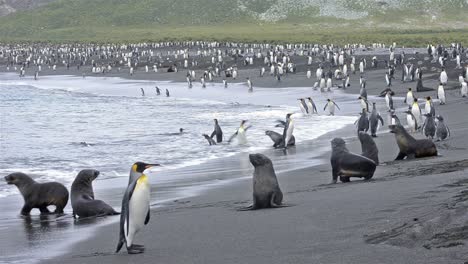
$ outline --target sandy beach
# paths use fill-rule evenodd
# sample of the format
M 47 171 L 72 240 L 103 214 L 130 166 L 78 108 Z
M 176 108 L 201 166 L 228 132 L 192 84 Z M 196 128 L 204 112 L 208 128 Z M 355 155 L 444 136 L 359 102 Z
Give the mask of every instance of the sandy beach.
M 361 153 L 360 143 L 356 137 L 356 127 L 350 125 L 298 146 L 285 156 L 281 150 L 268 150 L 263 153 L 270 157 L 297 158 L 315 160 L 310 166 L 290 167 L 278 173 L 278 181 L 283 192 L 286 207 L 254 211 L 237 211 L 252 202 L 252 177 L 243 177 L 203 190 L 188 198 L 176 199 L 159 203 L 151 210 L 151 221 L 137 237 L 137 242 L 146 246 L 144 255 L 114 254 L 118 238 L 118 217 L 110 217 L 101 221 L 108 221 L 79 242 L 60 250 L 62 255 L 49 259 L 41 259 L 42 263 L 254 263 L 421 263 L 468 263 L 468 197 L 466 176 L 468 165 L 468 117 L 468 100 L 460 97 L 457 82 L 458 71 L 450 70 L 450 82 L 447 88 L 447 105 L 435 105 L 438 114 L 443 115 L 452 135 L 448 140 L 436 143 L 439 156 L 414 160 L 394 161 L 398 151 L 394 135 L 387 131 L 387 113 L 383 104 L 378 107 L 386 123 L 376 139 L 381 164 L 370 182 L 355 179 L 350 183 L 331 184 L 330 140 L 336 137 L 344 137 L 351 152 Z M 239 70 L 238 82 L 244 82 L 246 77 L 251 77 L 256 87 L 311 87 L 314 81 L 305 77 L 305 57 L 298 60 L 298 73 L 288 75 L 279 83 L 272 77 L 252 77 L 258 75 L 258 64 Z M 225 174 L 252 175 L 253 169 L 248 162 L 248 153 L 242 153 L 211 166 L 225 166 L 230 169 L 219 173 L 219 179 Z M 185 82 L 185 71 L 177 73 L 147 73 L 139 71 L 131 78 L 125 73 L 110 73 L 106 75 L 133 79 Z M 384 68 L 366 71 L 368 93 L 375 96 L 385 89 Z M 395 102 L 398 109 L 404 107 L 402 100 L 409 86 L 415 88 L 417 82 L 401 83 L 397 77 L 392 88 L 396 94 Z M 424 76 L 424 86 L 436 89 L 438 74 L 428 62 L 424 62 L 428 69 Z M 107 188 L 103 196 L 118 207 L 123 188 Z M 45 70 L 43 75 L 55 74 L 81 76 L 81 72 L 60 67 L 55 71 Z M 357 97 L 359 93 L 359 74 L 351 75 L 352 86 L 344 91 Z M 436 97 L 435 90 L 416 94 L 418 98 Z M 327 148 L 329 150 L 315 158 L 313 149 Z M 159 186 L 152 186 L 152 195 L 158 197 Z M 423 62 L 423 54 L 413 55 Z M 415 138 L 423 138 L 422 133 L 416 133 Z M 404 124 L 402 110 L 398 114 Z M 323 101 L 316 106 L 323 109 Z M 378 55 L 383 59 L 389 55 Z

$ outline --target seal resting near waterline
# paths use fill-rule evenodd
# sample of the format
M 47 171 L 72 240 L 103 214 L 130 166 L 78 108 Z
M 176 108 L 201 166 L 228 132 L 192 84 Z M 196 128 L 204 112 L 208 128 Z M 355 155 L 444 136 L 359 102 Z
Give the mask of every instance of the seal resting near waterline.
M 73 210 L 73 216 L 75 219 L 77 214 L 81 218 L 90 217 L 94 217 L 110 215 L 115 215 L 119 214 L 110 206 L 103 201 L 94 199 L 94 193 L 92 183 L 98 176 L 100 174 L 98 170 L 86 169 L 79 172 L 71 186 L 71 202 Z
M 37 208 L 40 210 L 41 214 L 51 214 L 47 207 L 53 205 L 56 207 L 54 213 L 59 214 L 63 214 L 63 210 L 68 202 L 69 194 L 65 186 L 57 182 L 38 183 L 26 174 L 19 172 L 12 173 L 4 177 L 7 184 L 13 184 L 18 188 L 24 199 L 24 205 L 20 213 L 25 216 L 29 215 L 32 209 Z
M 407 159 L 427 157 L 433 156 L 437 156 L 437 149 L 435 145 L 432 140 L 426 139 L 421 139 L 417 140 L 408 133 L 402 125 L 389 125 L 390 132 L 395 134 L 396 141 L 399 148 L 399 153 L 395 160 L 402 160 L 406 157 Z
M 352 153 L 346 148 L 346 144 L 344 140 L 340 138 L 336 138 L 331 141 L 332 151 L 331 159 L 332 173 L 332 183 L 336 183 L 339 176 L 341 182 L 349 182 L 351 177 L 356 177 L 363 178 L 367 180 L 372 178 L 376 169 L 376 165 L 374 161 L 366 157 L 356 154 Z

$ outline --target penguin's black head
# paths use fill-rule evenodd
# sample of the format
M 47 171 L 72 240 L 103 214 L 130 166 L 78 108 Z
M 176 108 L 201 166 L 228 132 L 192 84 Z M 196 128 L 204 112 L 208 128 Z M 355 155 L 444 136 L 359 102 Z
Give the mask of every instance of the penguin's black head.
M 408 91 L 412 91 L 412 88 L 408 88 Z
M 134 172 L 143 173 L 145 170 L 155 166 L 160 166 L 160 164 L 149 164 L 142 162 L 137 162 L 133 164 L 132 169 Z
M 293 113 L 288 113 L 286 116 L 286 118 L 290 118 L 292 114 L 293 116 Z
M 242 120 L 241 123 L 241 125 L 243 125 L 248 121 L 246 120 Z
M 181 127 L 179 130 L 180 133 L 183 133 L 184 131 L 183 127 L 182 129 Z
M 438 115 L 436 116 L 437 120 L 442 121 L 444 121 L 444 118 L 440 115 Z
M 361 95 L 360 97 L 359 95 L 358 100 L 362 99 Z
M 417 104 L 418 100 L 417 98 L 416 98 L 414 98 L 414 102 L 416 102 Z
M 330 100 L 332 99 L 327 99 L 328 102 L 332 101 Z
M 217 118 L 216 120 L 215 118 L 214 121 L 217 125 L 218 121 Z

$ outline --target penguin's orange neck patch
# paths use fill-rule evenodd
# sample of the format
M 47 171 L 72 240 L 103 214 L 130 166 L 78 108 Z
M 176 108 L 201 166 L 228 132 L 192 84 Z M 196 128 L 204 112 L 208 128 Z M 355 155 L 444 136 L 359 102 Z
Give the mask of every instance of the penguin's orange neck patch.
M 144 184 L 148 184 L 148 177 L 144 174 L 141 175 L 143 176 L 140 176 L 137 182 L 137 185 Z

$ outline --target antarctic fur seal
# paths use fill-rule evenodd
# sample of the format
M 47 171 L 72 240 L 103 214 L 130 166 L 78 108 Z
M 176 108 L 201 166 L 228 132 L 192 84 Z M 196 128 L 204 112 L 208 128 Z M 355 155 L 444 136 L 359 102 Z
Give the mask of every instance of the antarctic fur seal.
M 364 132 L 360 131 L 358 134 L 358 137 L 361 143 L 362 153 L 361 155 L 370 159 L 374 161 L 376 165 L 379 165 L 378 150 L 376 145 L 375 142 L 370 135 Z
M 26 174 L 19 172 L 12 173 L 4 177 L 5 181 L 9 184 L 13 184 L 18 188 L 24 199 L 24 205 L 21 210 L 21 214 L 27 216 L 33 208 L 38 208 L 42 214 L 47 214 L 51 212 L 46 207 L 52 205 L 56 206 L 55 213 L 62 214 L 64 208 L 68 202 L 69 194 L 65 186 L 57 182 L 38 183 Z
M 250 206 L 242 210 L 253 210 L 265 208 L 273 208 L 280 207 L 282 203 L 283 195 L 280 189 L 274 169 L 272 162 L 269 158 L 262 154 L 250 154 L 249 157 L 251 163 L 255 168 L 253 175 L 253 205 Z
M 437 156 L 437 149 L 435 145 L 432 140 L 426 139 L 422 139 L 418 140 L 413 137 L 407 132 L 403 126 L 399 125 L 389 125 L 390 132 L 395 134 L 395 137 L 400 151 L 399 151 L 398 155 L 395 160 L 401 160 L 407 157 L 408 159 L 426 157 Z
M 110 206 L 103 201 L 94 199 L 94 194 L 93 190 L 92 183 L 99 175 L 99 171 L 91 169 L 86 169 L 79 172 L 71 186 L 71 202 L 73 210 L 73 217 L 75 218 L 77 214 L 81 218 L 90 217 L 94 217 L 110 215 L 115 215 L 119 214 Z
M 283 137 L 282 135 L 276 132 L 270 130 L 266 130 L 268 131 L 265 131 L 265 135 L 268 135 L 274 143 L 273 146 L 274 148 L 278 148 L 282 145 Z M 288 143 L 288 146 L 294 146 L 295 144 L 295 138 L 296 137 L 292 136 Z
M 349 182 L 351 177 L 359 177 L 368 180 L 372 178 L 376 169 L 376 165 L 374 161 L 366 157 L 352 153 L 346 148 L 346 144 L 344 140 L 340 138 L 335 138 L 331 141 L 332 151 L 331 159 L 332 173 L 332 182 L 336 183 L 338 177 L 340 177 L 340 181 L 345 182 Z

